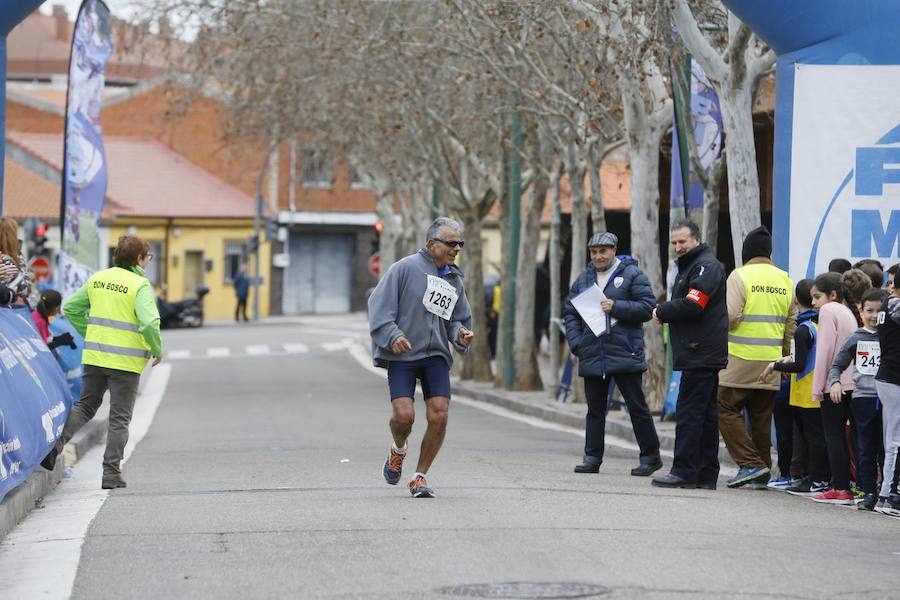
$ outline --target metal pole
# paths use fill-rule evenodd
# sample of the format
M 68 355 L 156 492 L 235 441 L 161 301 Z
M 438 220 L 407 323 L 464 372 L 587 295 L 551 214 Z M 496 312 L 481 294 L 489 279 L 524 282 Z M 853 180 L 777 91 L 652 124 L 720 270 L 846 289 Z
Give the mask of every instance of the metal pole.
M 266 171 L 267 172 L 270 158 L 278 146 L 278 141 L 274 141 L 270 146 L 260 167 L 256 189 L 256 208 L 254 218 L 254 234 L 256 238 L 254 264 L 253 295 L 254 304 L 253 309 L 253 320 L 258 322 L 259 316 L 259 307 L 261 274 L 260 269 L 261 222 L 263 210 L 263 198 L 262 189 Z
M 510 230 L 507 261 L 507 274 L 509 281 L 506 294 L 502 299 L 502 313 L 504 320 L 504 334 L 503 345 L 505 366 L 504 373 L 504 387 L 511 390 L 515 381 L 515 363 L 513 353 L 514 342 L 516 279 L 517 272 L 521 214 L 520 206 L 521 190 L 521 167 L 520 154 L 524 146 L 524 132 L 520 113 L 514 113 L 512 121 L 512 132 L 513 150 L 510 155 L 509 174 L 509 226 Z

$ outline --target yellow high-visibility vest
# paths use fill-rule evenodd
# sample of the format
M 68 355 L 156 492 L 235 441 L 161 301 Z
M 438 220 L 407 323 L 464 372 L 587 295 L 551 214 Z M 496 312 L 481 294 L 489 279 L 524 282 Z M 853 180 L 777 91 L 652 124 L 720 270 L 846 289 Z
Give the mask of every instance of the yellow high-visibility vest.
M 139 331 L 139 323 L 135 311 L 135 303 L 138 289 L 148 281 L 143 277 L 124 268 L 114 267 L 94 274 L 86 283 L 90 309 L 83 353 L 83 364 L 137 373 L 142 372 L 151 356 L 150 348 Z
M 745 286 L 746 300 L 742 315 L 741 321 L 737 327 L 729 331 L 729 354 L 746 360 L 757 361 L 773 361 L 781 358 L 784 335 L 792 298 L 793 283 L 787 273 L 770 264 L 761 263 L 742 266 L 737 270 Z

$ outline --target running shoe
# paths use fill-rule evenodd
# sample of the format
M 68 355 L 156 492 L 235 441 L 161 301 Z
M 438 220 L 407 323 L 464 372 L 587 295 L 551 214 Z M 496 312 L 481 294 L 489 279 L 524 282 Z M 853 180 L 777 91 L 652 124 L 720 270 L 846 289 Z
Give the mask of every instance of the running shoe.
M 873 510 L 878 513 L 883 513 L 887 502 L 887 498 L 883 496 L 880 496 Z
M 856 506 L 858 510 L 867 511 L 873 511 L 877 503 L 878 497 L 874 494 L 867 494 L 865 497 L 857 501 Z
M 844 505 L 854 505 L 854 498 L 852 493 L 848 490 L 837 490 L 831 489 L 811 496 L 811 498 L 814 502 Z
M 752 482 L 764 483 L 768 482 L 770 471 L 767 467 L 741 467 L 736 476 L 727 481 L 728 488 L 735 488 L 740 487 Z
M 886 499 L 884 506 L 881 512 L 886 515 L 897 518 L 900 518 L 900 495 L 892 495 Z
M 865 491 L 858 487 L 853 485 L 850 490 L 853 496 L 856 503 L 859 503 L 867 495 Z
M 768 483 L 766 487 L 773 490 L 780 491 L 784 491 L 793 484 L 793 480 L 787 476 L 783 476 L 771 479 Z
M 415 498 L 434 498 L 434 491 L 428 486 L 424 476 L 419 475 L 409 482 L 408 486 L 411 494 Z
M 811 496 L 829 490 L 829 482 L 811 482 L 805 478 L 800 484 L 790 486 L 785 490 L 790 494 L 800 496 Z
M 402 467 L 403 462 L 406 456 L 407 452 L 400 453 L 395 449 L 393 443 L 390 448 L 389 455 L 383 466 L 383 475 L 387 483 L 391 485 L 396 485 L 399 481 L 401 477 Z

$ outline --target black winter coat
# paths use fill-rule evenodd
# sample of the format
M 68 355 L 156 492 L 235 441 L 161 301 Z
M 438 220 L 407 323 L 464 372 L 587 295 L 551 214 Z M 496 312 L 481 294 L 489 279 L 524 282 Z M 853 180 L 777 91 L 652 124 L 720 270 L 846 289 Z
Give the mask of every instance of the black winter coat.
M 597 271 L 590 265 L 578 278 L 572 286 L 564 307 L 564 316 L 567 340 L 572 351 L 579 359 L 579 375 L 583 377 L 604 377 L 609 374 L 642 372 L 647 369 L 642 324 L 650 320 L 656 301 L 649 280 L 639 268 L 636 260 L 629 256 L 618 256 L 620 264 L 610 277 L 603 293 L 615 302 L 610 315 L 618 321 L 608 333 L 597 337 L 587 325 L 572 304 L 571 300 L 597 282 Z
M 724 268 L 705 242 L 678 259 L 678 272 L 672 293 L 672 300 L 657 307 L 657 316 L 664 323 L 670 324 L 670 341 L 673 352 L 675 370 L 705 369 L 719 370 L 726 367 L 728 354 L 728 319 L 726 297 L 726 281 Z

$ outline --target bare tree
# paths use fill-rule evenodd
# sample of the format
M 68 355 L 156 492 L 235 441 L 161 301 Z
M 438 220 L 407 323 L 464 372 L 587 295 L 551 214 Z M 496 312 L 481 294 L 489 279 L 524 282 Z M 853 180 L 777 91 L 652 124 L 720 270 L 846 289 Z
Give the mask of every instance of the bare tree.
M 727 13 L 727 39 L 717 39 L 715 29 L 712 36 L 703 34 L 686 0 L 668 0 L 679 33 L 689 51 L 703 68 L 716 90 L 721 104 L 728 157 L 727 172 L 731 226 L 735 264 L 741 264 L 741 245 L 747 234 L 760 225 L 760 195 L 752 117 L 753 96 L 759 80 L 775 63 L 774 51 L 762 47 L 748 26 L 731 13 Z M 713 8 L 724 10 L 717 0 Z

